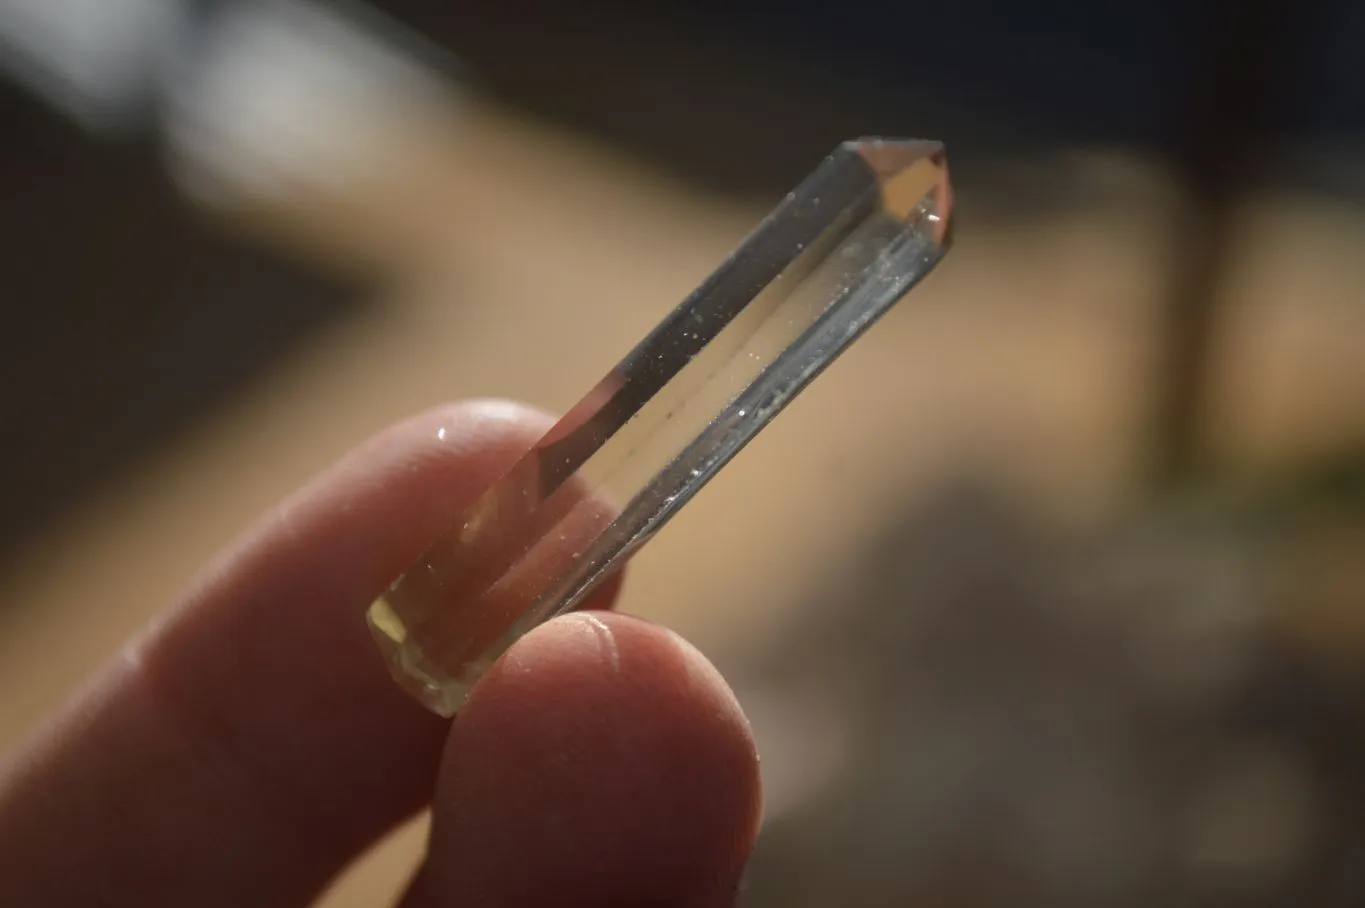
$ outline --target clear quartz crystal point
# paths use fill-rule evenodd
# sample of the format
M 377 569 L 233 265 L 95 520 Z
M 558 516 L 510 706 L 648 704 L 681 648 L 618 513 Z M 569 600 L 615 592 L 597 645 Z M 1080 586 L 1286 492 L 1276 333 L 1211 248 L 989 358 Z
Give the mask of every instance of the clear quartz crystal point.
M 547 619 L 579 607 L 596 586 L 647 540 L 815 376 L 934 267 L 949 248 L 952 200 L 943 148 L 938 142 L 864 139 L 844 143 L 777 207 L 745 242 L 482 497 L 368 611 L 370 626 L 398 682 L 436 713 L 450 717 L 459 709 L 470 686 L 513 641 Z

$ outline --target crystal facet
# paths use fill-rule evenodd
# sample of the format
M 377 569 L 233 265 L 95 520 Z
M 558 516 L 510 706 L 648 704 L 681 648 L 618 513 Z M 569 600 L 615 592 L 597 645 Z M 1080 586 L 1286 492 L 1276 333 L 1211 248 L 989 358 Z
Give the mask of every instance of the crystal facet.
M 865 139 L 845 142 L 771 213 L 742 245 L 453 525 L 370 609 L 368 622 L 398 682 L 439 715 L 454 715 L 477 677 L 514 641 L 541 622 L 580 606 L 601 581 L 642 545 L 815 376 L 934 267 L 949 248 L 952 202 L 943 147 L 935 142 Z

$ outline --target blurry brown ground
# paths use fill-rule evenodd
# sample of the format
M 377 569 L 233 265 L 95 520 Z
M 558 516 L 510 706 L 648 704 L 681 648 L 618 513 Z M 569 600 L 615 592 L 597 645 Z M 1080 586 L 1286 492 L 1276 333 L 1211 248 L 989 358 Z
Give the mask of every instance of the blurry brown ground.
M 0 747 L 15 741 L 175 593 L 201 563 L 277 499 L 367 435 L 414 410 L 465 396 L 506 396 L 561 411 L 739 241 L 773 200 L 709 196 L 613 149 L 484 101 L 471 101 L 448 123 L 416 123 L 374 185 L 356 191 L 396 218 L 299 217 L 288 199 L 231 229 L 337 257 L 371 254 L 387 271 L 382 291 L 280 356 L 206 420 L 136 460 L 135 466 L 11 549 L 0 569 Z M 1094 525 L 1120 513 L 1137 498 L 1155 308 L 1165 295 L 1170 225 L 1183 200 L 1160 171 L 1134 156 L 1082 148 L 1064 160 L 1035 161 L 1038 180 L 1085 178 L 1104 200 L 1013 226 L 970 217 L 989 200 L 964 198 L 958 246 L 941 270 L 817 383 L 633 563 L 624 607 L 674 625 L 724 665 L 784 619 L 810 588 L 837 572 L 910 502 L 968 461 L 1017 488 L 1050 517 L 1070 526 Z M 1268 193 L 1247 198 L 1239 209 L 1235 261 L 1217 354 L 1209 446 L 1216 461 L 1247 472 L 1293 465 L 1356 440 L 1365 424 L 1365 217 L 1325 203 Z M 414 827 L 341 882 L 328 905 L 380 905 L 408 870 L 420 840 Z M 770 773 L 785 771 L 780 752 L 767 754 Z

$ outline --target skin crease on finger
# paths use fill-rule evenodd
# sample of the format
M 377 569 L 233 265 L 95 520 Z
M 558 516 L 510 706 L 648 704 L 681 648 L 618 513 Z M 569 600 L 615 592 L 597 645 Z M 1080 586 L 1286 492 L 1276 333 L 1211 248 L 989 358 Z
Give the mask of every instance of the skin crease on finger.
M 0 761 L 0 905 L 178 905 L 289 906 L 306 904 L 357 852 L 429 800 L 439 771 L 441 782 L 433 856 L 423 880 L 447 881 L 446 866 L 528 867 L 557 858 L 537 817 L 589 816 L 579 827 L 608 845 L 620 830 L 637 829 L 627 869 L 677 871 L 658 851 L 677 843 L 637 834 L 648 825 L 626 807 L 649 807 L 652 822 L 680 822 L 699 870 L 675 884 L 681 896 L 705 888 L 697 879 L 724 879 L 747 849 L 757 810 L 757 771 L 747 727 L 720 677 L 684 643 L 652 625 L 599 615 L 593 631 L 545 647 L 582 617 L 566 618 L 525 638 L 479 688 L 454 730 L 412 703 L 387 676 L 363 622 L 363 610 L 448 522 L 547 428 L 548 417 L 505 402 L 470 402 L 430 412 L 386 431 L 305 487 L 208 569 L 175 607 L 36 736 Z M 496 893 L 494 876 L 473 874 L 466 882 Z M 606 589 L 592 607 L 609 606 L 614 590 Z M 528 834 L 525 848 L 509 830 L 517 824 Z M 502 801 L 524 808 L 495 816 Z M 606 797 L 582 801 L 589 788 Z
M 727 684 L 703 656 L 674 633 L 639 619 L 612 613 L 583 612 L 558 619 L 524 637 L 478 684 L 454 725 L 443 759 L 434 806 L 430 858 L 404 903 L 404 908 L 451 906 L 681 906 L 701 908 L 734 904 L 739 878 L 757 832 L 761 811 L 757 756 L 747 721 Z

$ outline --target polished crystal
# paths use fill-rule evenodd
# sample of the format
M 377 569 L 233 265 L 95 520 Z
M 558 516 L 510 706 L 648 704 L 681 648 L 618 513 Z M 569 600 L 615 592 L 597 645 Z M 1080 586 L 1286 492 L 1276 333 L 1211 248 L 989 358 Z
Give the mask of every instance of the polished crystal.
M 541 622 L 580 606 L 601 581 L 642 545 L 815 376 L 934 267 L 950 246 L 952 200 L 944 151 L 937 142 L 864 139 L 844 143 L 772 212 L 746 241 L 481 498 L 369 609 L 368 622 L 398 682 L 439 715 L 454 715 L 472 684 L 511 643 Z

